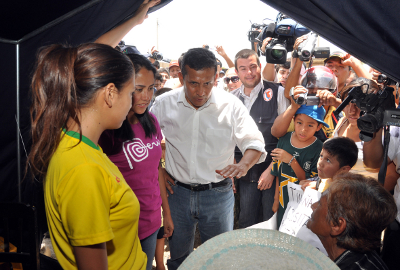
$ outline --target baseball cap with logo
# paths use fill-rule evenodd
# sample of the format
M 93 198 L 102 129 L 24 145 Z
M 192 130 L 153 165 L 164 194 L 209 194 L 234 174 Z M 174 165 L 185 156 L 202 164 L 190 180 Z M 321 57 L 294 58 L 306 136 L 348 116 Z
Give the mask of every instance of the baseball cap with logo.
M 178 66 L 179 68 L 179 65 L 178 60 L 171 60 L 170 64 L 169 62 L 169 67 Z
M 316 105 L 311 106 L 303 105 L 296 111 L 295 115 L 300 114 L 304 114 L 310 117 L 320 123 L 329 128 L 329 125 L 325 122 L 324 121 L 324 117 L 326 112 L 324 108 L 322 107 L 323 106 L 319 107 Z
M 336 52 L 332 52 L 329 57 L 324 60 L 324 64 L 329 60 L 331 59 L 338 58 L 341 60 L 344 60 L 344 55 L 345 57 L 346 53 L 341 51 L 334 51 Z

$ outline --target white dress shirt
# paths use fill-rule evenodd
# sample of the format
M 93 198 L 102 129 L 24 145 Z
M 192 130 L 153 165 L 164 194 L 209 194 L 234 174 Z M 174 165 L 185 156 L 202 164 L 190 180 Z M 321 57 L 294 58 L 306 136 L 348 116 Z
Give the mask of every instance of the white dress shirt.
M 223 181 L 223 177 L 216 173 L 215 170 L 222 169 L 233 163 L 236 144 L 243 153 L 248 149 L 254 149 L 263 153 L 257 163 L 264 162 L 266 154 L 263 136 L 250 116 L 247 110 L 239 99 L 230 93 L 213 88 L 209 100 L 201 107 L 196 110 L 186 99 L 183 87 L 168 92 L 156 98 L 151 110 L 156 116 L 165 137 L 166 145 L 166 170 L 178 181 L 188 184 L 205 184 Z
M 244 99 L 244 104 L 245 106 L 248 110 L 250 113 L 251 108 L 258 96 L 260 91 L 263 90 L 264 85 L 263 84 L 263 80 L 261 80 L 253 89 L 250 94 L 250 96 L 245 95 L 244 91 L 244 87 L 243 83 L 239 88 L 239 92 L 240 94 Z M 278 115 L 279 115 L 285 111 L 288 107 L 290 105 L 290 101 L 284 96 L 284 89 L 281 85 L 278 88 L 277 105 L 278 103 Z

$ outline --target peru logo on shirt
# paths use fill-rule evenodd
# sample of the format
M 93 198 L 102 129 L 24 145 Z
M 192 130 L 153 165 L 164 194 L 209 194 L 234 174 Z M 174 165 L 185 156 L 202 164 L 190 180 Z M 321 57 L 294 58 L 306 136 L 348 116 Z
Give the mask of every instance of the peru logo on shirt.
M 271 100 L 273 96 L 273 92 L 271 88 L 268 88 L 268 89 L 264 91 L 263 96 L 264 100 L 268 102 L 269 101 Z
M 112 173 L 115 177 L 116 180 L 119 185 L 120 183 L 120 178 L 113 173 Z
M 133 159 L 134 162 L 140 162 L 144 160 L 148 157 L 149 153 L 149 150 L 153 149 L 154 146 L 160 146 L 160 142 L 157 138 L 156 142 L 149 143 L 145 144 L 143 142 L 140 138 L 135 138 L 132 140 L 130 140 L 123 143 L 123 150 L 128 162 L 131 169 L 133 169 L 133 167 L 130 159 Z

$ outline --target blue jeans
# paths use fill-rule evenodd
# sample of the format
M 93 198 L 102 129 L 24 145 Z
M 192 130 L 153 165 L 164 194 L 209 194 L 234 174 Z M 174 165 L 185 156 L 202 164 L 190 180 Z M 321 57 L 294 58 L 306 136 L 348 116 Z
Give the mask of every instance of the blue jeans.
M 240 198 L 239 227 L 240 228 L 245 228 L 261 222 L 269 220 L 273 215 L 272 207 L 274 202 L 276 180 L 275 178 L 270 188 L 262 191 L 258 189 L 258 181 L 253 181 L 239 180 L 239 185 L 238 190 Z
M 233 230 L 233 217 L 234 195 L 232 189 L 232 182 L 227 185 L 204 191 L 192 191 L 183 187 L 176 185 L 172 187 L 174 193 L 169 195 L 168 200 L 171 212 L 172 219 L 174 223 L 174 234 L 169 238 L 170 252 L 171 258 L 167 262 L 168 270 L 176 270 L 184 260 L 193 250 L 196 225 L 198 223 L 202 243 L 215 236 L 225 232 Z
M 150 270 L 152 269 L 152 265 L 155 254 L 156 244 L 157 238 L 157 234 L 159 230 L 158 228 L 154 233 L 147 237 L 141 240 L 140 240 L 143 252 L 147 255 L 147 261 L 146 270 Z

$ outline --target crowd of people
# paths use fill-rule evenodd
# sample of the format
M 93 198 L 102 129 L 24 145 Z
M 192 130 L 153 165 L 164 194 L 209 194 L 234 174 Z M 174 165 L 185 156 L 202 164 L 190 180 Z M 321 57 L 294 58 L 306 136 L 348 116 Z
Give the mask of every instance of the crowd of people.
M 274 230 L 279 228 L 288 203 L 288 182 L 322 192 L 321 199 L 312 205 L 313 213 L 306 226 L 319 238 L 329 257 L 342 269 L 398 269 L 400 215 L 396 206 L 400 206 L 399 167 L 399 132 L 392 131 L 388 156 L 389 160 L 385 185 L 379 184 L 377 170 L 383 161 L 382 128 L 367 142 L 362 142 L 357 122 L 361 112 L 354 101 L 350 102 L 339 116 L 333 113 L 354 87 L 361 87 L 364 93 L 375 93 L 383 87 L 375 81 L 378 71 L 366 69 L 361 61 L 344 52 L 332 52 L 322 65 L 307 68 L 295 53 L 284 65 L 268 63 L 263 67 L 256 51 L 245 49 L 239 51 L 232 62 L 221 45 L 213 52 L 204 46 L 187 50 L 179 59 L 170 61 L 168 68 L 161 68 L 157 60 L 135 53 L 122 53 L 116 46 L 128 30 L 144 21 L 148 9 L 160 1 L 144 1 L 134 17 L 100 37 L 95 43 L 83 44 L 75 48 L 59 45 L 48 46 L 39 52 L 32 82 L 32 149 L 28 158 L 34 173 L 43 179 L 47 221 L 55 253 L 61 266 L 66 269 L 151 269 L 154 256 L 159 270 L 164 268 L 163 258 L 164 238 L 169 238 L 170 258 L 167 262 L 168 270 L 177 269 L 193 250 L 195 231 L 197 225 L 202 242 L 234 228 L 234 191 L 239 195 L 238 228 L 245 228 L 261 222 L 272 221 Z M 319 97 L 319 105 L 299 105 L 296 101 L 303 94 Z M 304 36 L 295 40 L 294 51 L 305 40 Z M 228 68 L 224 70 L 216 54 L 226 61 Z M 259 50 L 264 51 L 271 38 L 266 38 Z M 381 235 L 386 228 L 383 249 Z

